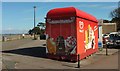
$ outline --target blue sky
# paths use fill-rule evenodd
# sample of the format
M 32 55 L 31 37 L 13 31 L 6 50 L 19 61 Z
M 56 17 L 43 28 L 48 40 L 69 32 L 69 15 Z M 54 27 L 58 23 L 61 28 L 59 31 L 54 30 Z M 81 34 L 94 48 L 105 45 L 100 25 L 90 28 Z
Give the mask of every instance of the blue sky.
M 33 6 L 37 6 L 36 11 L 36 25 L 39 22 L 45 22 L 44 18 L 49 10 L 55 8 L 68 7 L 72 6 L 84 11 L 94 16 L 98 19 L 106 19 L 111 20 L 110 16 L 109 15 L 111 11 L 118 7 L 117 2 L 3 2 L 2 5 L 2 27 L 3 33 L 24 33 L 28 31 L 29 29 L 33 28 Z
M 3 2 L 118 2 L 120 0 L 0 0 Z

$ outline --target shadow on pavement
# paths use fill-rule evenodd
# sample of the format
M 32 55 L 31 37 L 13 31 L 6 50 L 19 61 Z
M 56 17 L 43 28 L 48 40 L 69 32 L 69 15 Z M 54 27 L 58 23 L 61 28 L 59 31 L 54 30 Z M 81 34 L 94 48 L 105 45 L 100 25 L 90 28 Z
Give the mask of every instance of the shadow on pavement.
M 120 49 L 120 47 L 108 47 L 108 49 Z
M 34 47 L 24 48 L 11 50 L 1 51 L 4 53 L 10 53 L 17 54 L 30 56 L 37 57 L 46 58 L 47 57 L 46 53 L 46 49 L 47 48 L 43 47 L 39 46 L 41 47 Z
M 5 53 L 9 53 L 16 54 L 29 56 L 41 58 L 45 58 L 59 61 L 64 62 L 69 62 L 74 63 L 76 62 L 72 62 L 68 60 L 62 60 L 56 59 L 48 58 L 46 52 L 46 48 L 44 47 L 38 46 L 40 47 L 33 47 L 23 48 L 11 50 L 6 50 L 1 52 Z
M 65 60 L 60 60 L 56 59 L 48 58 L 46 52 L 46 48 L 44 47 L 38 46 L 40 47 L 33 47 L 23 48 L 11 50 L 6 50 L 1 52 L 5 53 L 9 53 L 16 54 L 29 56 L 41 58 L 45 58 L 59 61 L 64 62 L 62 61 L 66 62 L 70 62 L 72 61 Z M 73 63 L 74 62 L 72 62 L 72 63 Z
M 108 47 L 107 48 L 110 49 L 120 49 L 120 46 L 110 46 Z M 106 48 L 106 47 L 105 45 L 103 48 Z

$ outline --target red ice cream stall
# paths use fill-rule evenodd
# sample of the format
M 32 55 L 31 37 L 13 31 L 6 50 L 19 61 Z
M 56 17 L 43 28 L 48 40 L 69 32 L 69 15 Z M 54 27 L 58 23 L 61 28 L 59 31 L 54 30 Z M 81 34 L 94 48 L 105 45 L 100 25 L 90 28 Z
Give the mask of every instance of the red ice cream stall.
M 47 14 L 46 19 L 46 35 L 47 39 L 46 44 L 47 42 L 47 47 L 46 51 L 49 58 L 61 59 L 66 60 L 77 61 L 77 57 L 79 53 L 80 57 L 80 59 L 82 59 L 94 53 L 98 50 L 98 23 L 97 19 L 93 16 L 82 11 L 77 9 L 77 8 L 72 7 L 68 7 L 66 8 L 58 8 L 50 10 Z

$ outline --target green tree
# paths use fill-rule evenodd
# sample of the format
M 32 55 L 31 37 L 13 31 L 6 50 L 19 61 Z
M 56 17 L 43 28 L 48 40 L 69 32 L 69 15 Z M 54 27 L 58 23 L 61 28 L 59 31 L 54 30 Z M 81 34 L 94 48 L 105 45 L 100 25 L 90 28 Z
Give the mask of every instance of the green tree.
M 111 22 L 112 20 L 112 22 L 116 22 L 117 26 L 117 31 L 120 31 L 120 7 L 119 7 L 115 9 L 110 13 L 110 14 L 112 18 Z
M 46 26 L 45 23 L 41 22 L 40 23 L 39 22 L 37 26 L 40 27 L 40 31 L 41 33 L 39 34 L 44 35 Z
M 120 18 L 120 7 L 119 7 L 115 9 L 110 13 L 112 18 Z
M 41 33 L 40 30 L 40 28 L 38 27 L 36 27 L 32 29 L 32 32 L 38 35 Z
M 33 35 L 33 33 L 37 34 L 38 35 L 44 35 L 45 31 L 45 27 L 46 27 L 45 23 L 39 22 L 41 23 L 38 23 L 36 27 L 32 29 L 31 29 L 27 32 L 31 35 Z
M 39 29 L 45 29 L 46 26 L 45 23 L 41 22 L 36 25 L 39 27 L 41 28 Z
M 111 21 L 107 20 L 103 20 L 103 23 L 109 23 Z
M 46 26 L 45 23 L 41 22 L 40 21 L 37 25 L 39 28 L 40 26 L 40 39 L 45 39 L 46 38 L 45 34 L 45 30 Z
M 28 34 L 33 35 L 33 31 L 30 29 L 28 32 Z

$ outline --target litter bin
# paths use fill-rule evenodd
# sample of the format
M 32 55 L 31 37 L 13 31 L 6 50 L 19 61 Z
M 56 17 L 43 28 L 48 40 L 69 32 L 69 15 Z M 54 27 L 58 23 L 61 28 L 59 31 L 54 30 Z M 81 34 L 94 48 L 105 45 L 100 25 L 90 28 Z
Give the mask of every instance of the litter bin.
M 3 36 L 2 39 L 2 41 L 7 41 L 7 37 Z
M 46 35 L 42 34 L 41 33 L 40 38 L 41 40 L 45 40 L 46 39 Z

